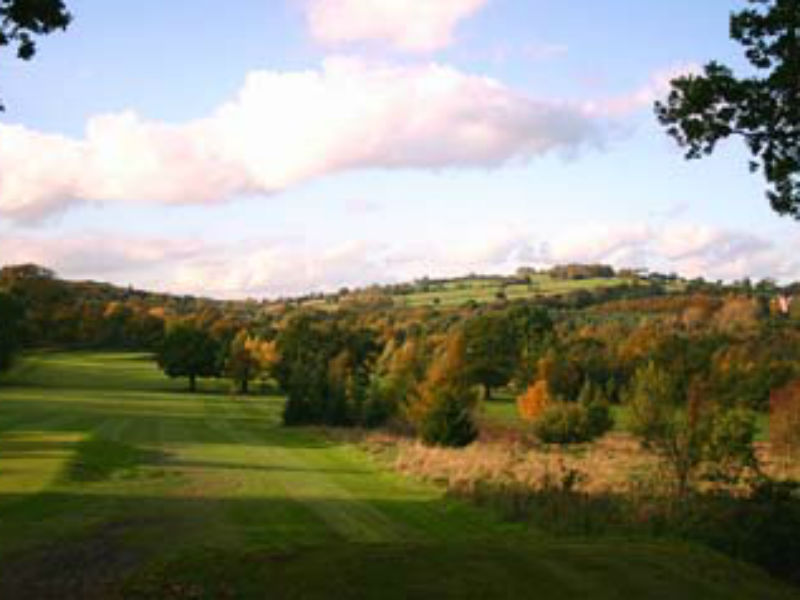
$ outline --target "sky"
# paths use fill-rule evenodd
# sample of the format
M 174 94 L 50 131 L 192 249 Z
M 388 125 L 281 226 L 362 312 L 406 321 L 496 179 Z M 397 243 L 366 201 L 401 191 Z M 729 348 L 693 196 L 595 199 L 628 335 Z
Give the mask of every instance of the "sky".
M 745 149 L 734 139 L 703 161 L 688 161 L 655 121 L 652 103 L 666 94 L 669 80 L 715 59 L 745 70 L 739 47 L 728 39 L 728 17 L 744 0 L 645 2 L 622 0 L 242 0 L 236 2 L 129 0 L 66 0 L 75 19 L 67 31 L 41 38 L 34 61 L 16 61 L 7 48 L 0 57 L 0 95 L 7 109 L 0 117 L 0 264 L 35 262 L 51 267 L 63 278 L 100 280 L 149 289 L 227 298 L 272 297 L 432 276 L 510 272 L 521 265 L 541 267 L 568 262 L 597 262 L 712 279 L 800 279 L 799 224 L 771 212 L 761 176 L 748 174 Z

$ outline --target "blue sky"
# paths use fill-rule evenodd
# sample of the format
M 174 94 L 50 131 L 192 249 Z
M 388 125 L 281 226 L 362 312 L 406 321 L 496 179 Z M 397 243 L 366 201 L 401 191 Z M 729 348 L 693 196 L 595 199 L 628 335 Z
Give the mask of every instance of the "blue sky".
M 183 2 L 70 0 L 75 19 L 68 32 L 43 39 L 32 63 L 0 58 L 0 91 L 8 110 L 0 119 L 0 264 L 33 260 L 53 266 L 62 276 L 101 279 L 159 289 L 225 296 L 265 296 L 468 271 L 506 271 L 521 265 L 587 260 L 728 279 L 743 277 L 800 278 L 795 223 L 775 216 L 766 204 L 761 178 L 747 174 L 745 153 L 734 140 L 710 159 L 688 163 L 655 123 L 651 102 L 664 94 L 669 77 L 715 59 L 743 68 L 738 48 L 727 39 L 727 18 L 742 2 L 672 2 L 502 0 L 248 0 L 224 5 L 206 0 Z

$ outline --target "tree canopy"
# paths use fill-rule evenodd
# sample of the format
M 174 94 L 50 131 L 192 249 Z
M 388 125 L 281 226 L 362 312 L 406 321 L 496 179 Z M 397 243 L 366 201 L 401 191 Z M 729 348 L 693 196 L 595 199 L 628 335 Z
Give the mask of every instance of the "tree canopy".
M 10 295 L 0 291 L 0 371 L 6 369 L 11 363 L 12 359 L 20 344 L 20 328 L 23 311 L 22 306 Z
M 30 60 L 36 53 L 36 43 L 34 37 L 47 34 L 59 29 L 65 30 L 72 20 L 72 16 L 67 10 L 63 0 L 0 0 L 0 47 L 11 45 L 15 45 L 17 57 L 24 60 Z M 0 110 L 4 109 L 0 103 Z
M 220 346 L 208 333 L 192 324 L 187 322 L 178 322 L 168 330 L 157 357 L 158 364 L 169 377 L 189 377 L 189 391 L 196 391 L 196 377 L 210 377 L 219 375 L 218 360 Z
M 520 351 L 520 339 L 512 321 L 506 313 L 487 313 L 473 318 L 466 322 L 464 327 L 465 347 L 465 367 L 469 380 L 483 386 L 485 399 L 490 399 L 492 388 L 504 385 L 511 379 L 518 362 Z
M 666 102 L 656 102 L 655 110 L 659 121 L 686 152 L 687 159 L 695 159 L 712 154 L 719 142 L 732 136 L 742 137 L 751 155 L 749 166 L 752 172 L 762 171 L 768 185 L 767 196 L 773 209 L 780 214 L 800 219 L 800 0 L 748 0 L 750 7 L 732 15 L 730 21 L 730 37 L 744 47 L 745 56 L 753 68 L 753 74 L 737 78 L 732 69 L 715 61 L 705 65 L 703 73 L 683 76 L 672 81 L 672 89 Z

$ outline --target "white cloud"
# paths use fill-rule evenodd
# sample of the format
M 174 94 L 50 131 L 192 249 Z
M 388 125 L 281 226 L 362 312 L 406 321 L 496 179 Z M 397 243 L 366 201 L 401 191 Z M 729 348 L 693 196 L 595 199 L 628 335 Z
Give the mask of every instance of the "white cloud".
M 651 107 L 656 101 L 665 97 L 671 88 L 671 80 L 686 75 L 699 73 L 701 69 L 698 64 L 688 63 L 656 71 L 651 75 L 646 83 L 630 93 L 609 100 L 585 102 L 584 108 L 587 113 L 599 116 L 618 117 L 645 107 Z
M 37 219 L 80 202 L 139 201 L 162 203 L 209 203 L 225 201 L 245 193 L 270 194 L 315 177 L 339 171 L 363 168 L 427 168 L 497 166 L 511 160 L 525 160 L 555 150 L 571 153 L 584 145 L 598 143 L 603 137 L 603 116 L 586 107 L 525 97 L 493 79 L 464 73 L 443 65 L 393 66 L 346 58 L 327 59 L 320 69 L 297 72 L 258 71 L 249 74 L 239 94 L 206 118 L 178 125 L 146 120 L 130 111 L 89 118 L 83 140 L 47 134 L 19 126 L 0 124 L 0 215 L 18 219 Z
M 309 27 L 314 38 L 326 44 L 336 44 L 363 41 L 384 41 L 401 50 L 411 52 L 428 52 L 444 48 L 452 43 L 455 28 L 459 22 L 471 16 L 487 4 L 488 0 L 307 0 L 306 10 Z
M 287 295 L 379 283 L 405 281 L 425 275 L 436 276 L 508 272 L 523 264 L 543 267 L 571 262 L 600 262 L 622 267 L 646 267 L 662 272 L 676 272 L 689 277 L 703 276 L 708 279 L 775 278 L 783 281 L 800 279 L 798 248 L 791 235 L 775 239 L 740 231 L 677 223 L 661 227 L 633 223 L 568 230 L 554 237 L 513 229 L 490 231 L 479 243 L 432 241 L 401 245 L 365 240 L 324 245 L 296 239 L 258 240 L 211 244 L 191 239 L 155 239 L 95 234 L 59 240 L 38 235 L 3 236 L 0 240 L 2 263 L 35 262 L 52 267 L 62 276 L 70 278 L 91 278 L 159 290 L 227 298 Z

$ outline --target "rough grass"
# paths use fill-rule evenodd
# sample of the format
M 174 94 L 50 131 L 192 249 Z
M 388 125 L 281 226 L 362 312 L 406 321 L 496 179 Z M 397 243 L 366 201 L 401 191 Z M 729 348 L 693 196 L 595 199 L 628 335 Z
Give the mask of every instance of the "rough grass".
M 794 593 L 758 572 L 696 548 L 601 541 L 559 541 L 500 522 L 491 513 L 443 496 L 441 488 L 393 473 L 352 444 L 330 440 L 313 430 L 288 430 L 278 426 L 283 400 L 277 397 L 236 397 L 223 392 L 228 385 L 205 382 L 196 396 L 183 392 L 184 382 L 164 379 L 145 355 L 88 353 L 50 353 L 28 357 L 0 382 L 0 598 L 311 598 L 510 597 L 615 598 L 630 594 L 654 598 L 789 598 Z

